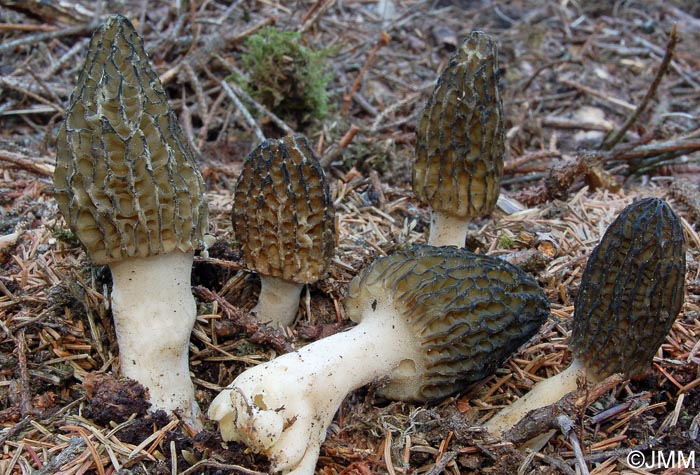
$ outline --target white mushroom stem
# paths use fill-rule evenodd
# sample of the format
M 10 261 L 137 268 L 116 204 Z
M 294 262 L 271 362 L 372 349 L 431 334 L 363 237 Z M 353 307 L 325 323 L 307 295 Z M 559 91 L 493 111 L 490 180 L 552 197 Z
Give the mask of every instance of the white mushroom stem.
M 197 428 L 202 426 L 198 419 L 199 409 L 194 399 L 194 389 L 189 372 L 188 349 L 190 336 L 196 317 L 196 305 L 191 290 L 191 276 L 193 253 L 172 252 L 167 254 L 144 258 L 131 258 L 110 264 L 113 280 L 112 309 L 119 349 L 122 375 L 137 381 L 148 389 L 153 410 L 160 409 L 171 411 L 177 410 Z
M 577 390 L 577 379 L 586 376 L 589 382 L 598 382 L 597 378 L 592 377 L 590 372 L 586 373 L 585 365 L 576 357 L 567 369 L 556 375 L 538 383 L 527 393 L 522 397 L 503 409 L 486 422 L 485 426 L 489 433 L 496 437 L 500 437 L 514 426 L 527 415 L 530 411 L 553 404 L 570 392 Z
M 300 295 L 304 285 L 303 283 L 297 283 L 289 281 L 276 277 L 261 275 L 261 288 L 257 304 L 252 310 L 260 321 L 274 325 L 280 328 L 290 326 L 293 322 L 299 306 Z
M 467 218 L 462 218 L 450 215 L 446 213 L 433 209 L 431 215 L 431 219 L 428 244 L 434 246 L 440 246 L 453 245 L 459 247 L 464 247 L 465 245 L 469 221 Z
M 218 395 L 209 408 L 209 417 L 218 422 L 223 438 L 243 443 L 271 459 L 272 470 L 297 475 L 313 475 L 321 444 L 334 415 L 347 394 L 353 390 L 398 369 L 403 372 L 412 370 L 418 349 L 413 334 L 390 301 L 367 310 L 360 324 L 350 330 L 317 341 L 301 349 L 249 369 L 238 376 L 228 388 Z

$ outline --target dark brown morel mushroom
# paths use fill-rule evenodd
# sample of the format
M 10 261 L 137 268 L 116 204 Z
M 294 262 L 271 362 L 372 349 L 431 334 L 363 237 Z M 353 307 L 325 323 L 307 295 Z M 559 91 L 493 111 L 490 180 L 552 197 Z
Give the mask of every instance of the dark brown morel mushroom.
M 219 423 L 223 439 L 239 441 L 270 458 L 273 470 L 312 475 L 326 430 L 343 399 L 349 392 L 378 378 L 388 377 L 388 382 L 379 389 L 384 396 L 410 401 L 432 401 L 441 399 L 490 374 L 519 346 L 532 336 L 549 314 L 549 303 L 536 282 L 521 270 L 499 259 L 471 253 L 460 248 L 419 245 L 377 260 L 352 280 L 344 305 L 347 316 L 359 324 L 352 329 L 317 341 L 298 350 L 247 370 L 213 401 L 209 410 L 209 417 Z
M 584 375 L 589 382 L 598 382 L 613 374 L 620 373 L 630 377 L 646 370 L 669 331 L 682 306 L 684 295 L 685 265 L 685 244 L 681 221 L 665 201 L 655 198 L 645 198 L 626 207 L 609 227 L 591 254 L 583 273 L 573 318 L 573 329 L 569 345 L 574 355 L 573 361 L 565 371 L 538 384 L 523 397 L 501 411 L 485 425 L 494 436 L 506 432 L 532 410 L 554 403 L 577 388 L 577 378 Z
M 413 173 L 413 190 L 417 197 L 432 207 L 431 223 L 428 242 L 433 245 L 451 245 L 464 246 L 469 219 L 491 214 L 499 196 L 505 150 L 505 134 L 502 104 L 498 88 L 499 77 L 497 44 L 489 35 L 476 30 L 468 36 L 448 63 L 426 105 L 416 131 L 416 157 Z
M 236 239 L 241 247 L 246 266 L 261 277 L 261 289 L 258 302 L 253 311 L 261 321 L 282 327 L 292 324 L 298 310 L 300 293 L 304 285 L 313 283 L 326 276 L 335 248 L 335 215 L 328 182 L 319 161 L 303 136 L 290 136 L 277 140 L 268 138 L 248 156 L 235 187 L 232 220 Z
M 191 293 L 190 279 L 194 250 L 201 245 L 207 225 L 207 207 L 203 197 L 204 185 L 192 153 L 171 109 L 164 89 L 150 65 L 140 37 L 125 16 L 113 15 L 95 32 L 57 139 L 57 156 L 54 181 L 57 202 L 66 222 L 82 243 L 94 265 L 109 264 L 113 279 L 111 305 L 119 347 L 121 373 L 148 388 L 153 409 L 176 410 L 195 423 L 198 410 L 189 373 L 188 347 L 190 334 L 196 318 L 196 305 Z

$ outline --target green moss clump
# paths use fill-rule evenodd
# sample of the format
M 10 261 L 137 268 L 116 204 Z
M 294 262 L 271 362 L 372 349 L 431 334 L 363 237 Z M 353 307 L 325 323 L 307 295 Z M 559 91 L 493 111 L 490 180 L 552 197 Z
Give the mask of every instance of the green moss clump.
M 499 248 L 504 249 L 513 249 L 515 246 L 515 242 L 512 237 L 506 234 L 501 234 L 498 238 L 498 240 Z
M 248 80 L 240 79 L 241 86 L 253 97 L 273 112 L 286 120 L 294 120 L 301 125 L 309 123 L 313 119 L 321 119 L 328 113 L 328 96 L 327 87 L 331 77 L 326 71 L 325 57 L 329 54 L 329 50 L 313 51 L 301 44 L 300 33 L 291 31 L 281 31 L 273 27 L 266 27 L 250 37 L 245 43 L 246 51 L 242 57 L 242 61 L 249 75 Z

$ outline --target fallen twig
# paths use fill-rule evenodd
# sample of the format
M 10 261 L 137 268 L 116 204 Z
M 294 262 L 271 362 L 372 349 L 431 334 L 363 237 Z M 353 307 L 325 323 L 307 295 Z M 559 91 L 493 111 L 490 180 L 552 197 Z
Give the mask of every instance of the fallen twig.
M 310 10 L 308 10 L 301 20 L 301 25 L 299 29 L 298 28 L 299 33 L 303 33 L 316 23 L 320 17 L 322 15 L 332 6 L 336 3 L 336 0 L 317 0 Z
M 18 356 L 18 370 L 20 378 L 19 386 L 20 396 L 20 411 L 22 416 L 33 415 L 32 397 L 30 387 L 30 378 L 28 370 L 27 353 L 27 346 L 25 336 L 25 330 L 23 329 L 18 332 L 18 335 L 13 337 L 16 343 Z
M 50 40 L 66 36 L 90 34 L 96 27 L 98 23 L 92 22 L 55 31 L 26 36 L 0 45 L 0 53 L 7 51 L 20 46 L 29 45 L 39 43 L 46 43 Z
M 449 463 L 453 461 L 457 454 L 457 451 L 451 451 L 443 454 L 440 458 L 426 474 L 427 475 L 438 475 L 442 473 L 445 469 Z
M 221 34 L 215 34 L 207 36 L 204 45 L 196 49 L 180 62 L 161 75 L 160 80 L 165 85 L 171 82 L 178 74 L 185 63 L 189 63 L 196 73 L 199 71 L 220 51 L 229 48 L 233 45 L 258 31 L 266 26 L 272 25 L 276 22 L 274 18 L 270 17 L 263 20 L 249 29 L 240 33 L 230 30 Z
M 390 35 L 386 32 L 382 32 L 379 40 L 371 50 L 365 62 L 359 72 L 357 77 L 347 93 L 343 98 L 343 114 L 346 115 L 349 113 L 350 105 L 353 99 L 353 95 L 359 90 L 363 78 L 365 74 L 374 60 L 379 49 L 389 43 L 391 39 Z
M 40 95 L 33 92 L 32 91 L 4 78 L 0 77 L 0 87 L 5 87 L 5 88 L 14 90 L 31 98 L 46 105 L 51 107 L 57 112 L 61 114 L 65 114 L 65 109 L 56 103 L 45 98 Z
M 675 24 L 670 34 L 670 38 L 667 44 L 665 53 L 657 72 L 644 97 L 631 116 L 627 120 L 620 129 L 601 144 L 600 148 L 604 150 L 610 150 L 622 140 L 625 134 L 646 109 L 650 101 L 655 95 L 661 80 L 667 71 L 671 62 L 677 41 L 677 27 Z
M 574 423 L 567 415 L 561 414 L 555 418 L 555 424 L 561 431 L 564 436 L 568 438 L 573 448 L 578 466 L 582 475 L 589 475 L 589 471 L 582 451 L 580 442 L 574 430 Z
M 260 472 L 248 469 L 239 465 L 226 464 L 213 460 L 201 460 L 182 472 L 180 472 L 180 475 L 190 475 L 198 472 L 202 468 L 207 467 L 222 470 L 228 470 L 240 473 L 246 475 L 268 475 L 264 472 Z
M 196 286 L 193 290 L 198 297 L 209 301 L 216 301 L 227 320 L 219 320 L 217 330 L 223 333 L 242 332 L 248 335 L 248 341 L 255 343 L 265 343 L 269 344 L 277 351 L 283 353 L 294 351 L 294 347 L 288 342 L 281 331 L 270 326 L 266 325 L 250 314 L 235 307 L 226 300 L 213 291 L 201 286 Z
M 75 436 L 70 438 L 67 447 L 62 450 L 57 456 L 48 461 L 48 463 L 35 472 L 34 475 L 54 475 L 61 467 L 77 457 L 77 456 L 85 447 L 84 439 L 80 437 Z
M 562 79 L 559 81 L 568 86 L 587 94 L 598 98 L 627 110 L 631 111 L 635 111 L 635 106 L 627 102 L 617 98 L 609 96 L 597 90 L 569 79 Z
M 695 139 L 685 140 L 670 139 L 663 141 L 658 141 L 636 147 L 619 152 L 614 150 L 606 154 L 609 159 L 628 160 L 638 158 L 646 158 L 658 155 L 670 153 L 676 156 L 687 154 L 700 150 L 700 140 Z
M 227 80 L 223 80 L 219 83 L 228 96 L 234 103 L 242 115 L 249 127 L 253 129 L 257 139 L 261 143 L 266 139 L 264 134 L 249 112 L 226 81 Z
M 558 428 L 557 419 L 561 414 L 572 416 L 615 386 L 626 379 L 621 375 L 617 374 L 607 378 L 584 392 L 573 391 L 554 404 L 532 411 L 504 435 L 505 440 L 517 443 L 523 442 L 553 428 Z

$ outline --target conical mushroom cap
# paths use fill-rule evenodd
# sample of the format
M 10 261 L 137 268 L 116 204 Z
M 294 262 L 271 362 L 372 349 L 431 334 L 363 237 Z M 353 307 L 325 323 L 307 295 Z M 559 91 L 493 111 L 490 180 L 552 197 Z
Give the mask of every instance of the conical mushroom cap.
M 681 221 L 666 202 L 657 198 L 646 198 L 627 206 L 610 225 L 590 256 L 583 273 L 576 301 L 570 345 L 576 357 L 582 360 L 587 368 L 600 378 L 619 373 L 633 375 L 648 369 L 654 355 L 664 340 L 681 308 L 684 297 L 685 263 L 685 244 Z
M 475 31 L 466 38 L 441 75 L 426 105 L 416 131 L 416 159 L 413 172 L 413 189 L 418 198 L 436 210 L 456 217 L 469 218 L 483 216 L 492 212 L 499 196 L 505 150 L 504 140 L 505 136 L 502 103 L 498 88 L 499 79 L 497 46 L 493 39 L 483 32 Z
M 379 389 L 379 393 L 389 398 L 413 401 L 429 401 L 446 397 L 489 375 L 521 345 L 535 333 L 549 314 L 549 302 L 534 279 L 518 268 L 500 259 L 472 253 L 464 249 L 450 246 L 440 247 L 417 245 L 375 261 L 352 280 L 344 305 L 347 317 L 359 322 L 369 307 L 376 307 L 378 300 L 390 297 L 415 335 L 420 355 L 414 362 L 416 366 L 416 374 L 406 377 L 395 377 L 386 385 Z
M 277 140 L 268 138 L 248 156 L 235 187 L 232 219 L 235 236 L 241 247 L 247 267 L 263 275 L 275 277 L 298 283 L 312 283 L 325 277 L 335 249 L 335 214 L 327 179 L 318 159 L 303 136 L 290 136 Z
M 94 34 L 89 46 L 86 60 L 71 98 L 65 121 L 60 128 L 57 140 L 57 158 L 54 180 L 57 203 L 67 223 L 83 244 L 94 263 L 104 264 L 130 257 L 148 257 L 177 250 L 187 252 L 200 245 L 207 226 L 207 208 L 203 198 L 204 185 L 187 142 L 169 105 L 167 96 L 158 77 L 150 66 L 140 38 L 129 21 L 121 15 L 112 15 Z

